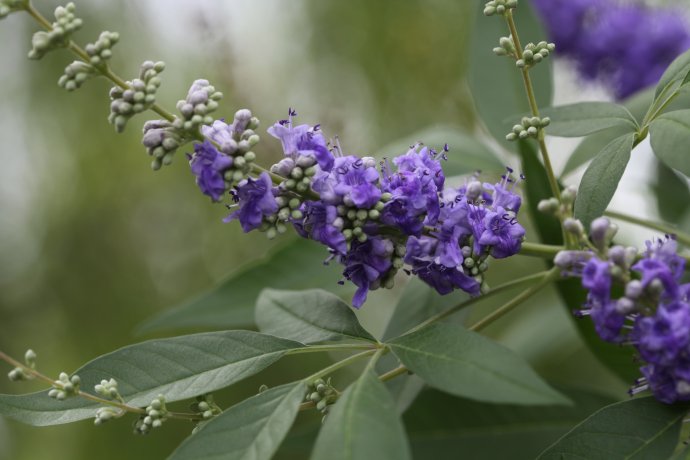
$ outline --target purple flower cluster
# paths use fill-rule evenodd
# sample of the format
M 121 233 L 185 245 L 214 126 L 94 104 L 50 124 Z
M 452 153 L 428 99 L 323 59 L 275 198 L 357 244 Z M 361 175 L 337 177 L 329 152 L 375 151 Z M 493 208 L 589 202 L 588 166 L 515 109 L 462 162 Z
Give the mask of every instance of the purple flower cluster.
M 686 261 L 676 253 L 677 246 L 675 240 L 667 236 L 664 240 L 648 241 L 646 250 L 638 260 L 635 249 L 613 246 L 603 254 L 583 251 L 563 251 L 556 257 L 556 264 L 572 274 L 581 276 L 583 286 L 588 292 L 587 302 L 578 314 L 591 316 L 596 329 L 601 338 L 610 342 L 633 345 L 644 364 L 639 368 L 644 377 L 638 380 L 631 390 L 633 394 L 647 389 L 651 390 L 657 399 L 666 403 L 690 400 L 690 283 L 680 283 Z M 614 298 L 612 292 L 615 285 L 623 287 L 623 296 Z
M 203 132 L 212 142 L 197 143 L 190 163 L 201 191 L 217 201 L 227 191 L 233 197 L 235 209 L 225 221 L 237 219 L 245 232 L 258 229 L 272 236 L 284 232 L 290 224 L 302 236 L 319 242 L 328 248 L 330 256 L 344 266 L 343 277 L 358 286 L 352 304 L 360 308 L 370 290 L 392 286 L 395 274 L 407 263 L 410 267 L 406 272 L 415 274 L 443 294 L 459 288 L 477 296 L 482 291 L 483 273 L 488 267 L 488 257 L 503 258 L 519 252 L 525 231 L 516 218 L 522 199 L 514 191 L 515 183 L 509 173 L 498 184 L 483 184 L 473 177 L 461 188 L 444 188 L 445 180 L 440 161 L 446 157 L 447 145 L 439 153 L 418 143 L 391 161 L 343 154 L 339 144 L 328 144 L 318 125 L 293 125 L 294 112 L 290 109 L 288 118 L 270 127 L 267 132 L 281 141 L 285 157 L 256 179 L 249 174 L 237 177 L 249 152 L 239 157 L 237 151 L 242 152 L 241 132 L 246 132 L 248 115 L 240 117 L 245 124 L 237 128 L 238 121 L 230 125 L 217 121 Z
M 622 2 L 617 0 L 535 0 L 534 4 L 544 21 L 551 40 L 556 44 L 559 53 L 574 60 L 582 76 L 588 79 L 599 79 L 612 89 L 617 98 L 621 99 L 633 94 L 639 90 L 655 83 L 672 60 L 690 47 L 690 30 L 681 13 L 668 9 L 656 9 L 637 3 Z

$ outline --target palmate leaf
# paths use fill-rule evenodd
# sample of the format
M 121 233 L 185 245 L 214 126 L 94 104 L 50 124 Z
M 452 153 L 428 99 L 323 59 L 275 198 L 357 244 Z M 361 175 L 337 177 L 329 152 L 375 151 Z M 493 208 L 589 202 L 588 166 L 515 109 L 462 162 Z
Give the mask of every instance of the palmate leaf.
M 342 270 L 336 263 L 326 266 L 322 263 L 328 255 L 327 250 L 317 242 L 301 239 L 293 239 L 258 263 L 253 263 L 233 274 L 214 288 L 198 297 L 179 306 L 163 312 L 140 325 L 138 332 L 142 333 L 179 328 L 198 328 L 225 329 L 252 326 L 254 321 L 254 309 L 257 297 L 264 288 L 270 287 L 280 289 L 303 289 L 321 286 L 337 293 L 351 292 L 351 287 L 338 285 Z
M 371 370 L 366 370 L 343 394 L 331 409 L 319 434 L 311 456 L 311 460 L 403 460 L 411 458 L 409 446 L 402 423 L 395 408 L 395 404 L 392 397 L 384 385 Z
M 635 136 L 633 132 L 612 140 L 594 159 L 585 172 L 580 184 L 574 210 L 575 217 L 581 220 L 585 228 L 589 228 L 590 223 L 596 218 L 601 216 L 610 202 L 629 161 Z
M 564 391 L 574 402 L 574 406 L 542 406 L 536 407 L 482 403 L 452 396 L 433 390 L 425 390 L 403 417 L 415 458 L 441 460 L 456 460 L 462 451 L 462 458 L 477 460 L 509 459 L 514 460 L 532 460 L 543 450 L 574 426 L 602 407 L 613 402 L 610 398 L 583 391 Z
M 376 342 L 375 338 L 361 326 L 351 307 L 333 294 L 323 290 L 318 289 L 299 291 L 290 291 L 267 289 L 261 293 L 257 302 L 256 315 L 256 322 L 262 332 L 273 335 L 306 343 L 339 340 L 364 340 Z
M 498 57 L 491 51 L 498 37 L 509 35 L 504 20 L 489 20 L 482 14 L 484 1 L 474 0 L 476 16 L 472 33 L 470 61 L 467 79 L 476 109 L 493 137 L 512 151 L 513 145 L 505 140 L 505 136 L 513 125 L 519 121 L 521 114 L 528 112 L 530 108 L 525 94 L 524 83 L 514 60 Z M 521 42 L 526 43 L 531 42 L 538 43 L 546 34 L 541 23 L 536 17 L 528 2 L 523 2 L 515 14 L 517 29 L 521 31 Z M 551 105 L 552 93 L 552 65 L 550 59 L 546 59 L 530 71 L 538 107 L 545 107 Z M 506 116 L 513 114 L 513 118 L 506 120 Z
M 627 132 L 635 132 L 639 127 L 635 119 L 626 107 L 614 103 L 597 101 L 599 102 L 582 102 L 568 105 L 546 108 L 540 111 L 542 116 L 551 117 L 551 122 L 546 130 L 549 135 L 564 137 L 581 137 L 607 129 L 615 127 L 619 127 Z
M 237 404 L 208 422 L 196 433 L 186 439 L 173 453 L 168 459 L 172 460 L 267 460 L 273 457 L 293 423 L 306 393 L 306 385 L 301 381 L 270 389 Z
M 646 460 L 666 459 L 672 454 L 678 442 L 682 419 L 688 410 L 688 406 L 683 404 L 669 405 L 663 404 L 651 397 L 647 397 L 617 403 L 601 409 L 561 438 L 538 457 L 541 460 L 559 460 L 570 459 L 607 460 L 615 459 Z
M 115 378 L 118 382 L 120 393 L 129 405 L 143 407 L 159 394 L 163 394 L 169 402 L 185 399 L 226 387 L 240 380 L 255 374 L 274 363 L 289 351 L 304 347 L 300 343 L 250 331 L 226 331 L 191 335 L 159 340 L 153 340 L 125 347 L 95 359 L 76 371 L 81 378 L 83 391 L 93 392 L 93 387 L 103 379 Z M 93 417 L 98 404 L 81 398 L 71 398 L 64 401 L 57 401 L 49 397 L 45 391 L 23 395 L 0 395 L 0 413 L 24 423 L 39 426 L 62 424 Z
M 389 343 L 391 349 L 404 365 L 425 381 L 430 386 L 452 394 L 480 401 L 534 405 L 555 404 L 569 404 L 569 400 L 542 380 L 521 357 L 503 346 L 483 336 L 460 327 L 444 323 L 436 323 L 395 339 Z

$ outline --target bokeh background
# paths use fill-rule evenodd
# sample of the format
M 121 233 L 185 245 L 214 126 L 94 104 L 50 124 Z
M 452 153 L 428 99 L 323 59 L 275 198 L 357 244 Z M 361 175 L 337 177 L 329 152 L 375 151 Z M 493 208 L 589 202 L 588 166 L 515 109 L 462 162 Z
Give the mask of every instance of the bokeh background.
M 107 122 L 109 85 L 104 80 L 91 81 L 74 94 L 63 91 L 55 83 L 71 57 L 65 52 L 50 53 L 40 63 L 26 59 L 35 25 L 27 15 L 18 14 L 0 22 L 0 278 L 0 349 L 18 357 L 30 346 L 38 353 L 40 369 L 49 376 L 75 369 L 92 358 L 154 335 L 138 337 L 132 332 L 141 321 L 207 289 L 238 267 L 263 255 L 272 245 L 260 234 L 244 235 L 237 224 L 222 224 L 226 210 L 199 193 L 181 152 L 174 165 L 153 173 L 140 142 L 142 117 L 134 118 L 124 134 L 116 134 Z M 195 78 L 207 78 L 226 95 L 217 116 L 231 117 L 236 109 L 249 106 L 267 127 L 294 106 L 303 122 L 321 123 L 327 133 L 339 135 L 344 150 L 364 154 L 426 128 L 444 125 L 472 134 L 480 131 L 465 77 L 469 56 L 469 39 L 474 21 L 473 2 L 440 0 L 352 0 L 345 2 L 314 0 L 174 0 L 81 0 L 76 6 L 86 25 L 75 37 L 82 43 L 93 40 L 102 29 L 122 33 L 111 66 L 126 79 L 134 77 L 142 60 L 164 60 L 167 64 L 158 101 L 171 109 Z M 175 421 L 147 437 L 132 436 L 129 418 L 96 428 L 90 421 L 39 429 L 0 419 L 0 460 L 164 458 L 192 429 Z M 625 385 L 602 368 L 584 347 L 554 293 L 548 291 L 488 332 L 530 360 L 543 375 L 558 383 L 581 383 L 618 398 L 625 396 Z M 325 356 L 312 362 L 292 358 L 217 396 L 224 406 L 256 392 L 259 385 L 286 382 L 328 361 Z M 614 207 L 634 207 L 650 217 L 657 213 L 649 194 L 649 151 L 642 145 L 634 168 L 626 174 Z M 603 87 L 579 81 L 568 62 L 556 63 L 556 102 L 612 98 Z M 400 289 L 375 295 L 361 313 L 362 319 L 374 332 L 382 332 Z M 519 257 L 491 269 L 492 285 L 512 278 L 515 271 L 540 270 L 542 261 Z M 263 165 L 278 159 L 280 145 L 265 135 L 259 149 Z M 41 389 L 36 383 L 15 384 L 0 378 L 0 393 L 16 393 Z M 554 141 L 555 162 L 562 167 L 574 142 Z M 35 5 L 48 17 L 58 2 L 41 0 Z M 623 234 L 639 241 L 652 235 L 627 228 Z M 291 452 L 284 458 L 303 458 L 304 453 Z M 492 305 L 477 307 L 482 316 Z

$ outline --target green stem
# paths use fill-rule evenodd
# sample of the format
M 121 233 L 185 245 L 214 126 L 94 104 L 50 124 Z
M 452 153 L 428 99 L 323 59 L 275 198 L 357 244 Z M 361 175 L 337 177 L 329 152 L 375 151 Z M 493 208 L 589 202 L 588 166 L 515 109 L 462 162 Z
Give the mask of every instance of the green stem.
M 473 325 L 469 329 L 473 331 L 477 331 L 482 329 L 492 323 L 506 314 L 539 291 L 546 285 L 560 276 L 560 269 L 555 267 L 545 273 L 542 273 L 542 280 L 527 289 L 507 303 L 502 306 L 489 315 Z
M 352 355 L 325 368 L 305 378 L 304 381 L 308 383 L 328 375 L 341 368 L 347 366 L 352 363 L 360 359 L 378 352 L 382 349 L 372 349 L 356 354 Z
M 550 259 L 553 259 L 557 253 L 565 249 L 566 248 L 562 246 L 541 244 L 537 243 L 523 242 L 519 254 L 520 255 L 538 257 Z
M 676 229 L 668 225 L 643 219 L 613 211 L 605 211 L 604 214 L 609 217 L 627 222 L 659 231 L 668 234 L 673 234 L 679 242 L 687 246 L 690 246 L 690 235 Z
M 146 410 L 125 404 L 126 403 L 106 399 L 78 390 L 76 395 L 82 398 L 101 404 L 106 405 L 120 409 L 125 412 L 135 413 L 141 415 L 146 414 Z M 21 368 L 23 372 L 32 376 L 54 387 L 55 380 L 24 364 L 18 361 L 1 351 L 0 352 L 0 359 L 17 368 Z M 202 420 L 201 415 L 190 413 L 168 412 L 168 415 L 172 418 L 191 420 Z
M 404 374 L 408 373 L 409 370 L 403 365 L 400 365 L 400 366 L 379 376 L 379 379 L 383 382 L 390 380 Z
M 544 139 L 543 130 L 540 130 L 538 141 L 553 196 L 557 198 L 561 203 L 560 189 L 551 163 L 549 154 Z M 539 110 L 529 72 L 529 68 L 525 67 L 521 69 L 521 73 L 532 115 L 539 118 Z M 516 26 L 513 18 L 512 9 L 505 12 L 505 18 L 515 46 L 517 59 L 523 59 L 523 52 Z
M 543 271 L 534 274 L 528 275 L 524 277 L 516 279 L 498 286 L 492 289 L 487 294 L 472 298 L 460 304 L 454 306 L 429 318 L 425 321 L 407 331 L 405 334 L 411 333 L 431 324 L 444 319 L 457 312 L 474 304 L 484 300 L 492 296 L 518 286 L 532 282 L 536 280 L 542 279 L 550 273 L 550 271 Z M 539 283 L 540 287 L 544 284 Z
M 381 347 L 374 343 L 370 343 L 366 344 L 332 344 L 308 346 L 302 348 L 298 348 L 288 351 L 285 355 L 292 355 L 316 352 L 346 351 L 359 350 L 375 350 L 383 347 Z

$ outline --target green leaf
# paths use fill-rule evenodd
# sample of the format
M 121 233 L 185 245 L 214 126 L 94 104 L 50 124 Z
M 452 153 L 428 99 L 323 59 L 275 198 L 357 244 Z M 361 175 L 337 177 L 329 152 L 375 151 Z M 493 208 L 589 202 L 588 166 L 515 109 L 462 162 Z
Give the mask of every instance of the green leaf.
M 311 456 L 311 460 L 371 460 L 399 460 L 412 459 L 404 428 L 396 410 L 394 401 L 384 385 L 372 370 L 367 370 L 347 389 L 331 409 L 319 434 Z
M 585 172 L 580 184 L 574 208 L 574 216 L 581 220 L 585 228 L 589 228 L 590 223 L 596 218 L 601 216 L 610 202 L 629 161 L 635 135 L 630 133 L 613 140 L 596 156 Z
M 337 284 L 341 276 L 341 269 L 334 264 L 325 267 L 323 263 L 328 254 L 323 246 L 313 241 L 302 239 L 295 239 L 268 256 L 265 260 L 251 264 L 233 274 L 213 289 L 192 300 L 162 313 L 144 322 L 138 329 L 139 333 L 190 327 L 215 329 L 253 326 L 255 302 L 261 290 L 267 287 L 279 289 L 306 289 L 316 285 L 327 287 L 330 291 L 338 293 L 351 292 L 350 286 L 344 288 Z
M 673 452 L 677 444 L 682 420 L 688 409 L 687 405 L 668 405 L 658 402 L 652 396 L 618 403 L 603 408 L 573 429 L 545 451 L 538 458 L 543 460 L 552 459 L 575 459 L 604 460 L 619 459 L 652 460 L 668 458 Z
M 380 157 L 390 157 L 399 155 L 405 152 L 413 145 L 418 142 L 422 142 L 426 145 L 439 150 L 446 142 L 450 148 L 447 161 L 442 162 L 444 174 L 448 177 L 472 173 L 478 170 L 485 171 L 500 171 L 504 169 L 504 165 L 493 151 L 482 142 L 472 135 L 449 126 L 434 126 L 412 134 L 396 141 L 378 150 Z
M 690 49 L 676 58 L 669 66 L 662 75 L 656 87 L 654 100 L 656 101 L 664 92 L 667 98 L 671 93 L 670 91 L 672 87 L 680 81 L 680 85 L 686 83 L 690 74 Z
M 354 339 L 361 339 L 375 342 L 377 340 L 361 326 L 351 307 L 333 294 L 319 289 L 300 291 L 289 291 L 266 289 L 261 294 L 257 302 L 256 315 L 256 322 L 262 332 L 273 335 L 306 343 L 326 341 Z
M 250 331 L 226 331 L 191 335 L 165 339 L 148 341 L 125 347 L 91 361 L 75 372 L 81 377 L 83 391 L 92 392 L 95 385 L 103 379 L 115 378 L 119 385 L 119 391 L 129 405 L 143 407 L 159 394 L 163 394 L 169 402 L 185 399 L 226 387 L 238 381 L 255 374 L 277 361 L 288 351 L 304 347 L 299 343 Z M 37 426 L 62 424 L 93 417 L 99 404 L 80 398 L 57 401 L 47 396 L 47 391 L 23 395 L 0 395 L 0 413 L 22 422 Z
M 575 149 L 568 159 L 561 174 L 566 175 L 570 173 L 580 166 L 593 158 L 611 141 L 629 132 L 629 129 L 624 126 L 616 126 L 586 137 Z M 636 120 L 642 120 L 647 110 L 652 101 L 653 93 L 653 88 L 637 93 L 624 101 L 624 105 Z M 547 134 L 549 134 L 549 128 L 547 127 Z
M 551 117 L 551 122 L 547 129 L 546 134 L 563 137 L 580 137 L 614 127 L 622 127 L 628 132 L 635 132 L 639 127 L 631 113 L 623 106 L 608 102 L 583 102 L 562 106 L 541 109 L 541 116 Z
M 482 460 L 508 459 L 515 460 L 531 460 L 575 425 L 600 408 L 614 401 L 609 398 L 582 391 L 567 391 L 566 393 L 574 402 L 574 406 L 542 406 L 536 407 L 482 403 L 455 397 L 431 389 L 423 392 L 404 416 L 404 421 L 412 447 L 414 459 L 456 460 L 460 451 L 463 459 Z
M 270 389 L 235 405 L 207 423 L 196 433 L 186 439 L 170 456 L 169 460 L 268 460 L 272 458 L 293 424 L 306 392 L 306 386 L 302 381 Z
M 384 333 L 384 340 L 397 337 L 435 314 L 461 303 L 469 299 L 469 294 L 459 290 L 447 295 L 441 295 L 434 289 L 417 277 L 413 277 L 408 282 L 394 309 L 393 313 Z
M 503 346 L 481 335 L 456 326 L 444 323 L 437 323 L 393 340 L 389 344 L 393 352 L 404 365 L 424 380 L 428 385 L 455 395 L 486 402 L 525 404 L 568 404 L 569 400 L 544 382 L 521 357 Z
M 669 168 L 657 160 L 656 165 L 656 179 L 653 188 L 655 192 L 657 205 L 661 218 L 668 222 L 680 222 L 687 213 L 690 206 L 690 189 L 686 180 L 678 176 L 673 169 Z
M 499 37 L 508 35 L 506 23 L 498 18 L 487 18 L 482 14 L 484 1 L 475 0 L 476 13 L 470 50 L 470 65 L 468 71 L 468 84 L 478 113 L 492 135 L 503 145 L 513 151 L 514 146 L 505 139 L 512 126 L 519 121 L 520 115 L 530 110 L 520 70 L 516 66 L 514 60 L 496 56 L 491 50 L 498 42 Z M 529 3 L 524 1 L 514 16 L 522 43 L 539 42 L 546 34 L 540 22 L 536 17 Z M 547 59 L 529 71 L 531 77 L 538 106 L 543 107 L 551 105 L 552 91 L 552 68 L 550 59 Z M 514 118 L 505 118 L 514 113 Z
M 662 114 L 652 122 L 650 126 L 651 142 L 652 148 L 655 154 L 664 164 L 681 172 L 687 176 L 690 176 L 690 163 L 688 159 L 687 147 L 690 143 L 690 109 L 685 109 Z

